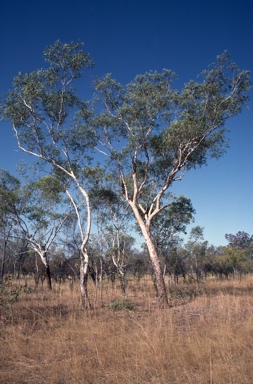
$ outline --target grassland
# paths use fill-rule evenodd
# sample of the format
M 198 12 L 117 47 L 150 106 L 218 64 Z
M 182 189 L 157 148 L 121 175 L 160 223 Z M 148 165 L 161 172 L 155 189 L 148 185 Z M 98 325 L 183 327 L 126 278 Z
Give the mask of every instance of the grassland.
M 151 280 L 147 276 L 139 283 L 133 279 L 129 279 L 128 290 L 127 307 L 133 310 L 122 309 L 115 311 L 120 307 L 115 300 L 120 297 L 119 287 L 104 283 L 101 303 L 94 286 L 90 283 L 89 290 L 93 309 L 85 312 L 80 310 L 78 282 L 71 291 L 67 283 L 53 286 L 53 291 L 49 293 L 44 288 L 21 293 L 19 300 L 11 309 L 2 308 L 0 323 L 1 332 L 0 341 L 0 384 L 91 384 L 95 383 L 116 384 L 142 384 L 146 383 L 161 384 L 253 384 L 253 277 L 248 276 L 240 280 L 210 280 L 198 284 L 182 284 L 170 288 L 171 308 L 163 311 L 158 308 Z M 29 281 L 28 288 L 34 283 Z

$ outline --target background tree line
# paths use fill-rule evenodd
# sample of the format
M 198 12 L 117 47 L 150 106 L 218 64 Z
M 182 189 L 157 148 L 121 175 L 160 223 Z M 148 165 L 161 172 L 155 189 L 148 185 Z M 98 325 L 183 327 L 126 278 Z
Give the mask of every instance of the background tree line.
M 72 207 L 58 184 L 50 177 L 44 177 L 36 182 L 30 182 L 22 185 L 18 178 L 11 176 L 6 170 L 0 170 L 0 204 L 1 280 L 4 281 L 4 275 L 11 275 L 18 279 L 22 277 L 33 277 L 36 290 L 40 284 L 45 282 L 51 289 L 51 279 L 60 284 L 62 281 L 80 279 L 80 248 L 81 240 L 76 216 Z M 204 240 L 204 228 L 198 226 L 192 227 L 187 241 L 180 238 L 180 234 L 185 233 L 187 224 L 193 219 L 194 211 L 189 200 L 181 196 L 170 208 L 171 212 L 164 217 L 162 222 L 157 223 L 156 232 L 156 246 L 164 276 L 169 284 L 177 284 L 180 279 L 186 282 L 203 280 L 208 276 L 214 276 L 224 278 L 246 274 L 253 272 L 253 236 L 240 230 L 237 234 L 225 234 L 229 245 L 215 247 Z M 96 229 L 90 237 L 88 248 L 89 260 L 87 274 L 94 281 L 105 278 L 113 284 L 118 280 L 122 289 L 122 294 L 126 294 L 127 284 L 127 275 L 133 275 L 138 281 L 147 274 L 153 275 L 153 270 L 145 243 L 141 248 L 136 248 L 134 238 L 130 232 L 131 226 L 129 215 L 125 216 L 122 212 L 117 200 L 107 191 L 101 191 L 91 199 Z M 101 199 L 107 202 L 101 205 Z

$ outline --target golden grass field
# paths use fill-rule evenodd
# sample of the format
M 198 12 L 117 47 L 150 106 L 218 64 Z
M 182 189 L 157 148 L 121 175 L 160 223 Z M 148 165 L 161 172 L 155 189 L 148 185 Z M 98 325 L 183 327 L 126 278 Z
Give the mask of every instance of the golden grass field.
M 161 384 L 253 384 L 253 277 L 247 276 L 240 281 L 231 279 L 227 280 L 206 281 L 196 285 L 182 284 L 171 289 L 171 308 L 164 310 L 158 309 L 151 281 L 146 277 L 139 283 L 132 278 L 128 285 L 128 300 L 135 305 L 135 309 L 114 311 L 107 305 L 121 295 L 119 289 L 105 282 L 102 297 L 103 306 L 100 305 L 94 286 L 90 283 L 89 292 L 94 309 L 85 312 L 80 310 L 78 283 L 70 291 L 68 283 L 53 286 L 53 291 L 48 293 L 45 288 L 40 288 L 38 292 L 22 293 L 18 301 L 10 309 L 2 309 L 0 323 L 0 384 L 91 384 L 95 383 L 116 384 L 142 384 L 146 383 Z M 32 287 L 32 280 L 27 283 Z

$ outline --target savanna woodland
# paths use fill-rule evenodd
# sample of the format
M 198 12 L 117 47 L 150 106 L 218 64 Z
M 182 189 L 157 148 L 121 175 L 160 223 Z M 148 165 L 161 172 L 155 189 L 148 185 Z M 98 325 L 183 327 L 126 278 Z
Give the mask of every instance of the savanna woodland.
M 253 237 L 242 230 L 235 234 L 224 234 L 228 244 L 220 247 L 210 245 L 204 238 L 204 227 L 193 226 L 186 241 L 187 226 L 193 222 L 195 211 L 190 199 L 184 195 L 177 196 L 172 193 L 172 185 L 183 178 L 187 172 L 207 164 L 210 159 L 222 157 L 227 148 L 226 120 L 241 113 L 247 102 L 250 88 L 249 71 L 239 69 L 227 52 L 222 53 L 195 81 L 191 80 L 180 91 L 174 88 L 175 73 L 167 69 L 160 72 L 153 71 L 137 76 L 128 84 L 119 84 L 110 73 L 89 83 L 86 74 L 94 65 L 92 57 L 85 51 L 81 42 L 67 44 L 57 41 L 44 50 L 45 68 L 29 73 L 18 73 L 1 107 L 1 119 L 11 123 L 18 149 L 26 155 L 26 162 L 19 164 L 15 176 L 0 168 L 0 225 L 1 259 L 0 294 L 1 368 L 0 383 L 165 383 L 252 383 L 253 307 Z

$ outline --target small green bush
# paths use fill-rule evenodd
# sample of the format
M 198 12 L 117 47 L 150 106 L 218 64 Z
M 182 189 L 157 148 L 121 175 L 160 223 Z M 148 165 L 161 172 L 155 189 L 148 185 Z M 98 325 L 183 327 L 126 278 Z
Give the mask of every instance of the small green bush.
M 109 309 L 114 310 L 112 311 L 116 311 L 125 310 L 132 311 L 136 308 L 134 308 L 134 304 L 127 300 L 128 299 L 119 298 L 113 301 L 109 304 Z
M 8 276 L 5 280 L 4 282 L 0 283 L 0 306 L 7 307 L 9 307 L 18 300 L 18 297 L 21 290 L 21 287 L 17 286 L 18 285 L 13 284 L 12 277 L 10 276 Z

